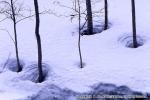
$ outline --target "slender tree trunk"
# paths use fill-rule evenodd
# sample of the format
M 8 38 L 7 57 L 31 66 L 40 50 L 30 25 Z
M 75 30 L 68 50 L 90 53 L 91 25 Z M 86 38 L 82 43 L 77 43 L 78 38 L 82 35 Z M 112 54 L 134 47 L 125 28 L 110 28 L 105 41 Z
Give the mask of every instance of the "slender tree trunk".
M 79 12 L 79 31 L 78 44 L 79 53 L 80 61 L 80 68 L 83 68 L 83 63 L 82 59 L 81 46 L 80 48 L 81 44 L 81 17 L 80 4 L 80 0 L 78 0 L 78 4 Z
M 91 4 L 91 0 L 86 0 L 86 4 L 87 14 L 87 31 L 89 35 L 93 34 L 93 22 L 92 11 Z
M 108 28 L 108 4 L 107 0 L 104 0 L 104 4 L 105 16 L 105 20 L 104 18 L 105 21 L 104 26 L 104 30 L 107 30 Z
M 35 33 L 37 41 L 38 51 L 38 64 L 39 78 L 38 80 L 40 83 L 44 81 L 44 79 L 42 67 L 42 53 L 41 40 L 39 32 L 40 23 L 39 10 L 38 4 L 38 0 L 34 0 L 35 11 L 36 17 L 36 22 Z
M 13 0 L 11 0 L 11 5 L 12 15 L 13 25 L 14 23 L 13 27 L 14 25 L 14 29 L 15 43 L 16 57 L 17 61 L 18 71 L 16 72 L 20 72 L 22 70 L 22 66 L 21 66 L 18 52 L 18 47 L 17 34 L 17 30 L 16 21 L 14 7 Z
M 135 5 L 135 0 L 131 0 L 132 12 L 132 22 L 133 36 L 133 47 L 136 48 L 138 47 L 137 41 L 136 30 L 136 18 Z
M 78 1 L 74 0 L 74 9 L 77 10 L 77 2 Z

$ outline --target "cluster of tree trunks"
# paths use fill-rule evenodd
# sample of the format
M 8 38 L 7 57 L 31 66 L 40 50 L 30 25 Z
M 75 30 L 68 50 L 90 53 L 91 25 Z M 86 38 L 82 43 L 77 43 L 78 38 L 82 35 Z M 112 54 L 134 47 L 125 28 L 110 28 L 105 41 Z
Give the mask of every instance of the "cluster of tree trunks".
M 35 34 L 37 42 L 38 58 L 38 67 L 39 77 L 38 81 L 43 83 L 44 79 L 42 68 L 42 50 L 41 39 L 39 31 L 40 25 L 40 20 L 39 11 L 38 0 L 34 0 L 35 15 L 36 23 L 35 30 Z M 18 72 L 22 71 L 22 67 L 20 63 L 18 47 L 17 30 L 17 25 L 16 16 L 17 14 L 15 10 L 16 10 L 16 8 L 14 4 L 15 1 L 11 0 L 10 1 L 11 13 L 10 15 L 13 22 L 14 36 L 15 39 L 14 40 L 16 55 L 18 69 L 17 73 Z M 87 19 L 87 33 L 88 35 L 92 35 L 94 34 L 93 29 L 93 22 L 92 9 L 91 0 L 86 0 Z M 136 48 L 138 47 L 136 31 L 136 21 L 135 4 L 135 0 L 131 0 L 132 14 L 132 21 L 133 37 L 133 47 Z M 79 37 L 78 44 L 80 59 L 80 67 L 83 68 L 83 64 L 82 59 L 80 43 L 81 39 L 80 33 L 81 35 L 81 19 L 80 4 L 80 0 L 76 1 L 78 2 L 79 14 Z M 104 26 L 104 30 L 107 30 L 108 28 L 108 1 L 106 0 L 104 0 L 104 9 L 105 15 Z M 7 2 L 3 2 L 8 4 L 10 4 Z
M 92 11 L 91 0 L 86 0 L 86 4 L 87 14 L 87 35 L 92 35 L 93 33 L 93 22 Z M 136 19 L 135 4 L 135 0 L 131 0 L 132 14 L 132 26 L 133 32 L 132 30 L 133 36 L 133 48 L 137 48 L 138 46 L 137 38 L 136 31 Z M 104 22 L 104 30 L 107 30 L 108 28 L 108 1 L 106 0 L 104 0 L 104 11 L 105 15 Z
M 18 38 L 17 31 L 17 22 L 19 22 L 25 19 L 33 16 L 33 15 L 25 17 L 24 18 L 19 20 L 19 21 L 16 20 L 18 16 L 21 16 L 20 10 L 21 12 L 22 9 L 20 4 L 19 7 L 16 5 L 16 1 L 14 0 L 7 1 L 3 0 L 5 1 L 0 1 L 0 3 L 4 4 L 4 7 L 8 7 L 6 9 L 2 8 L 0 10 L 0 14 L 3 14 L 7 16 L 7 18 L 11 19 L 13 23 L 14 37 L 14 39 L 11 37 L 14 43 L 17 63 L 17 70 L 18 68 L 17 72 L 18 72 L 22 71 L 23 67 L 20 63 L 19 52 L 18 45 L 18 41 L 17 36 Z M 39 13 L 40 15 L 39 11 L 38 0 L 34 0 L 35 15 L 36 23 L 35 30 L 35 34 L 37 42 L 38 60 L 38 71 L 39 73 L 38 82 L 43 82 L 44 80 L 43 72 L 42 67 L 42 48 L 40 35 L 39 31 L 40 25 L 40 18 Z

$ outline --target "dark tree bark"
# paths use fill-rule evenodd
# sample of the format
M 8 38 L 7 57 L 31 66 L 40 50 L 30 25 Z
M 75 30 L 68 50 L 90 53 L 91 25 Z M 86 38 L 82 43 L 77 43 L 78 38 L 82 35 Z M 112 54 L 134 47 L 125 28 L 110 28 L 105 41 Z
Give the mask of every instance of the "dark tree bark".
M 18 71 L 16 72 L 20 72 L 22 70 L 22 66 L 21 66 L 18 52 L 18 47 L 17 34 L 17 30 L 16 21 L 16 17 L 14 16 L 16 16 L 14 7 L 13 0 L 11 0 L 11 6 L 12 16 L 11 16 L 13 21 L 14 31 L 15 42 L 14 40 L 15 44 L 16 55 L 17 63 Z
M 138 47 L 137 39 L 136 30 L 136 18 L 135 5 L 135 0 L 131 0 L 132 12 L 132 22 L 133 36 L 133 47 L 136 48 Z
M 108 4 L 107 0 L 104 0 L 104 7 L 105 13 L 105 17 L 104 21 L 105 19 L 104 26 L 104 30 L 107 30 L 108 28 Z
M 91 0 L 86 0 L 86 4 L 87 14 L 87 34 L 89 35 L 93 34 L 93 22 L 92 11 L 91 4 Z
M 40 23 L 39 10 L 38 4 L 38 0 L 34 0 L 35 13 L 36 17 L 36 22 L 35 33 L 37 41 L 38 51 L 38 67 L 39 75 L 38 82 L 40 82 L 40 83 L 44 81 L 44 79 L 42 67 L 42 53 L 41 40 L 39 32 Z
M 83 68 L 82 53 L 81 52 L 81 16 L 80 5 L 80 1 L 78 0 L 77 3 L 78 1 L 79 14 L 79 31 L 78 44 L 79 53 L 80 61 L 80 68 Z

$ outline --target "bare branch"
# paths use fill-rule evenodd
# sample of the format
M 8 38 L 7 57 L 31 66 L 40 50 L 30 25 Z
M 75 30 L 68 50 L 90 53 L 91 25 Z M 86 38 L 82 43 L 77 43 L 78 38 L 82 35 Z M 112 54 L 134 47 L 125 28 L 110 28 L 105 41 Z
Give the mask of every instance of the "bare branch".
M 5 21 L 7 18 L 7 17 L 1 20 L 0 21 L 1 22 Z
M 23 18 L 18 20 L 18 21 L 15 22 L 18 23 L 24 20 L 35 16 L 35 14 L 28 16 L 24 16 Z M 44 12 L 40 12 L 39 14 L 46 14 L 47 11 L 42 11 Z
M 4 70 L 10 59 L 11 54 L 10 52 L 6 61 L 3 66 L 3 70 Z
M 15 45 L 15 41 L 7 29 L 0 29 L 1 30 L 6 32 L 9 36 Z

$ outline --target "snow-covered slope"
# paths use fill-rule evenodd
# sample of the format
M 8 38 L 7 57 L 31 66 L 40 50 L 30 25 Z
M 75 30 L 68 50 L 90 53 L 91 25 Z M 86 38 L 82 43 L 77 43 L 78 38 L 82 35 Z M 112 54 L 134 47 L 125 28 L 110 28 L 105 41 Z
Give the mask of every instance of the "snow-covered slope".
M 146 92 L 150 92 L 150 80 L 149 76 L 150 70 L 150 40 L 149 42 L 150 35 L 149 31 L 150 31 L 149 25 L 150 21 L 150 12 L 149 0 L 136 0 L 137 20 L 137 31 L 138 35 L 144 40 L 144 45 L 138 48 L 134 49 L 125 47 L 124 42 L 120 41 L 127 36 L 132 35 L 131 10 L 130 4 L 130 0 L 109 0 L 109 20 L 112 26 L 107 30 L 102 32 L 102 33 L 91 36 L 82 36 L 81 45 L 83 57 L 83 60 L 86 66 L 82 69 L 79 68 L 79 60 L 77 44 L 78 37 L 77 28 L 77 20 L 71 23 L 70 18 L 66 17 L 57 17 L 53 15 L 41 15 L 41 24 L 40 31 L 42 38 L 43 56 L 43 60 L 49 65 L 52 70 L 54 74 L 47 79 L 47 83 L 55 84 L 62 88 L 68 88 L 78 92 L 82 92 L 89 91 L 91 86 L 97 83 L 112 83 L 118 85 L 126 85 L 134 90 Z M 5 71 L 7 72 L 0 73 L 0 98 L 5 98 L 2 100 L 11 100 L 26 97 L 38 91 L 41 87 L 41 86 L 31 82 L 27 81 L 23 81 L 19 78 L 20 74 L 13 73 L 9 71 Z M 25 21 L 18 24 L 18 33 L 20 56 L 24 61 L 25 63 L 29 64 L 30 62 L 37 61 L 36 46 L 36 41 L 34 35 L 34 20 L 30 21 Z M 11 53 L 11 57 L 15 57 L 14 46 L 12 41 L 7 33 L 1 31 L 0 40 L 0 63 L 4 63 L 10 53 Z M 71 12 L 70 9 L 63 8 L 55 5 L 51 2 L 47 0 L 39 0 L 41 9 L 42 10 L 50 5 L 51 9 L 52 9 L 59 14 L 63 14 L 67 15 Z M 0 28 L 7 28 L 13 36 L 10 22 L 7 21 L 0 23 Z M 59 0 L 65 5 L 72 5 L 68 0 L 63 1 Z M 26 4 L 27 3 L 31 6 L 32 2 L 27 0 Z M 29 87 L 33 87 L 32 88 L 31 92 L 28 92 Z M 99 2 L 103 3 L 102 1 Z

